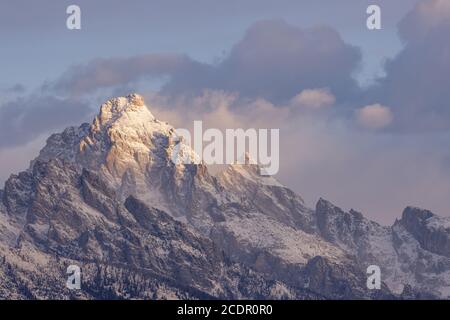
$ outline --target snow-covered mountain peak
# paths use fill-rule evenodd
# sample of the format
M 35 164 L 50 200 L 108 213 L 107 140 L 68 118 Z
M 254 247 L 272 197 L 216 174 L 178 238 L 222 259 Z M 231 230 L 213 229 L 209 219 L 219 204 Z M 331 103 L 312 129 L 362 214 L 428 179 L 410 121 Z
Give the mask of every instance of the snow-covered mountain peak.
M 326 209 L 330 209 L 332 210 L 337 207 L 331 203 L 331 202 L 321 197 L 320 197 L 316 205 L 316 209 L 320 209 L 322 208 Z
M 201 292 L 217 298 L 271 298 L 267 285 L 275 281 L 292 291 L 287 297 L 299 298 L 312 297 L 345 298 L 392 297 L 387 288 L 375 293 L 366 291 L 366 270 L 369 265 L 380 266 L 384 283 L 399 296 L 405 292 L 412 297 L 417 293 L 445 298 L 450 296 L 450 218 L 443 218 L 418 208 L 407 208 L 393 227 L 381 226 L 353 210 L 345 211 L 321 198 L 314 209 L 306 207 L 301 197 L 269 176 L 261 176 L 259 166 L 247 156 L 245 164 L 234 164 L 215 176 L 209 174 L 207 166 L 171 162 L 174 149 L 184 158 L 196 158 L 194 151 L 180 139 L 175 139 L 175 128 L 154 118 L 141 96 L 134 94 L 106 102 L 92 123 L 70 128 L 51 136 L 38 157 L 27 171 L 10 177 L 0 195 L 0 296 L 35 297 L 51 297 L 50 292 L 66 297 L 67 289 L 55 287 L 67 270 L 60 259 L 71 259 L 76 263 L 90 262 L 92 267 L 108 269 L 108 273 L 93 271 L 91 276 L 101 282 L 85 281 L 93 287 L 85 292 L 99 292 L 97 297 L 110 297 L 111 288 L 100 291 L 107 278 L 144 299 L 155 288 L 165 287 L 163 279 L 170 279 L 181 299 L 185 297 L 186 285 L 190 285 L 189 292 Z M 249 282 L 249 271 L 259 277 Z M 152 289 L 142 287 L 141 283 L 153 283 Z M 140 290 L 133 289 L 132 281 L 137 281 Z M 40 291 L 43 282 L 49 290 Z M 9 247 L 22 252 L 17 256 Z M 36 257 L 37 262 L 30 262 L 28 257 Z M 22 258 L 27 256 L 26 269 Z M 42 264 L 48 268 L 44 274 Z M 243 284 L 251 285 L 240 290 Z
M 131 94 L 125 97 L 119 97 L 109 100 L 101 106 L 100 112 L 95 119 L 92 127 L 94 131 L 100 131 L 106 128 L 108 128 L 115 124 L 120 126 L 127 127 L 140 124 L 144 122 L 152 122 L 156 119 L 145 104 L 143 97 L 137 94 Z
M 238 176 L 241 177 L 249 183 L 250 182 L 257 184 L 263 185 L 270 186 L 284 187 L 277 179 L 272 176 L 266 176 L 261 174 L 261 170 L 263 170 L 259 165 L 251 163 L 244 164 L 236 164 L 228 165 L 226 170 L 223 171 L 220 176 L 223 179 L 225 179 Z
M 408 207 L 403 211 L 401 220 L 410 220 L 412 219 L 424 222 L 434 216 L 434 214 L 430 211 L 415 207 Z
M 153 176 L 162 174 L 164 167 L 168 170 L 174 165 L 171 161 L 172 152 L 176 145 L 184 158 L 188 158 L 192 163 L 196 163 L 198 157 L 192 149 L 183 142 L 174 141 L 175 130 L 170 124 L 156 119 L 147 107 L 141 95 L 131 94 L 125 97 L 120 97 L 109 100 L 101 106 L 100 111 L 91 124 L 84 124 L 77 128 L 68 128 L 64 132 L 52 135 L 36 160 L 32 162 L 32 166 L 37 160 L 45 162 L 55 158 L 74 163 L 79 167 L 99 172 L 101 176 L 117 187 L 121 188 L 124 196 L 149 189 L 149 184 L 159 183 L 160 177 Z M 182 165 L 178 165 L 176 171 L 183 175 Z

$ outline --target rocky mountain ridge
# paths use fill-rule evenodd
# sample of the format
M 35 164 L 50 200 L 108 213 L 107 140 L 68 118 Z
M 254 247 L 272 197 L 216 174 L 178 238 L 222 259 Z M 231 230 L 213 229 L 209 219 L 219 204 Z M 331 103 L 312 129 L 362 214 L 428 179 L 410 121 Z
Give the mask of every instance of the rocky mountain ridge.
M 450 221 L 418 208 L 406 208 L 401 219 L 391 227 L 381 226 L 355 211 L 346 212 L 321 198 L 314 209 L 306 207 L 301 197 L 271 177 L 259 177 L 257 165 L 232 165 L 218 175 L 211 175 L 206 165 L 174 164 L 171 160 L 172 149 L 179 146 L 183 157 L 196 160 L 197 156 L 188 145 L 173 139 L 174 127 L 156 119 L 145 105 L 141 95 L 134 94 L 105 102 L 93 123 L 70 128 L 49 138 L 46 145 L 27 171 L 11 176 L 0 193 L 0 298 L 70 298 L 91 299 L 114 298 L 171 299 L 179 298 L 198 299 L 210 298 L 241 299 L 347 299 L 448 298 L 450 294 Z M 83 284 L 81 290 L 73 291 L 65 287 L 66 269 L 70 263 L 82 267 Z M 368 290 L 366 284 L 368 265 L 379 265 L 383 283 L 381 290 Z

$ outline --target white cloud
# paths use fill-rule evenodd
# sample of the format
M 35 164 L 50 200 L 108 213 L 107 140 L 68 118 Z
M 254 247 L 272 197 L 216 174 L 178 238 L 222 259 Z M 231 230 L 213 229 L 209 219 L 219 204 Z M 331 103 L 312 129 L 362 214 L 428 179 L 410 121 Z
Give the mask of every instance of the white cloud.
M 334 95 L 327 89 L 305 89 L 298 94 L 291 100 L 291 104 L 295 107 L 300 107 L 304 108 L 317 109 L 330 106 L 334 104 L 336 100 Z
M 379 104 L 375 104 L 373 105 L 369 105 L 362 108 L 356 111 L 356 119 L 358 124 L 366 128 L 373 129 L 380 129 L 385 127 L 389 125 L 393 120 L 393 115 L 389 107 L 383 106 Z

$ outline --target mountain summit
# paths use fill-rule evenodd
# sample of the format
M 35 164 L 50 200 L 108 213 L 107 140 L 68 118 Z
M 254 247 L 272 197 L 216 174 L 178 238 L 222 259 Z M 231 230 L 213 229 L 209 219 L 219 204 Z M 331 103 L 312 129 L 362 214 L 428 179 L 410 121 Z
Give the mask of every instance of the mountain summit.
M 406 208 L 402 218 L 391 227 L 385 227 L 369 220 L 356 211 L 345 212 L 324 199 L 319 200 L 314 209 L 306 207 L 301 197 L 274 179 L 260 176 L 257 165 L 232 165 L 217 175 L 211 174 L 204 164 L 175 164 L 169 159 L 176 144 L 180 143 L 182 156 L 194 160 L 199 158 L 188 145 L 172 139 L 174 128 L 154 117 L 140 95 L 134 94 L 110 100 L 103 105 L 92 123 L 70 128 L 51 136 L 37 158 L 32 161 L 29 169 L 9 178 L 0 194 L 0 298 L 74 298 L 87 299 L 120 298 L 172 299 L 181 298 L 266 299 L 345 299 L 450 297 L 450 228 L 447 220 L 422 209 Z M 82 271 L 82 285 L 80 290 L 69 290 L 66 286 L 68 265 L 78 265 Z M 381 269 L 382 288 L 370 291 L 366 286 L 368 265 L 378 265 Z

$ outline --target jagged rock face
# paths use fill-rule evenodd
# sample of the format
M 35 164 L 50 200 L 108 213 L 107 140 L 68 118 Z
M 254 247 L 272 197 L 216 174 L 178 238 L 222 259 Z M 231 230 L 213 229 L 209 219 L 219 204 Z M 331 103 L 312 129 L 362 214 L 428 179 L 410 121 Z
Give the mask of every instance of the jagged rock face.
M 450 257 L 450 220 L 448 219 L 439 218 L 429 211 L 416 208 L 408 207 L 403 213 L 402 218 L 399 222 L 407 231 L 413 235 L 415 239 L 419 242 L 422 248 L 436 254 Z
M 355 211 L 345 212 L 324 200 L 319 201 L 315 210 L 306 207 L 300 197 L 273 178 L 260 176 L 258 165 L 233 165 L 217 176 L 211 175 L 205 165 L 174 163 L 170 159 L 174 148 L 179 146 L 182 157 L 195 161 L 199 158 L 187 145 L 173 138 L 175 128 L 154 118 L 139 95 L 135 95 L 113 99 L 104 104 L 92 124 L 85 124 L 51 136 L 43 149 L 27 171 L 11 176 L 0 195 L 0 297 L 19 298 L 74 298 L 87 299 L 120 298 L 173 299 L 179 298 L 314 299 L 393 298 L 391 291 L 399 293 L 405 288 L 404 297 L 449 296 L 448 223 L 428 213 L 407 208 L 402 219 L 391 228 L 371 222 Z M 82 267 L 84 280 L 81 291 L 70 291 L 65 286 L 66 268 L 71 263 Z M 365 269 L 372 264 L 381 266 L 384 284 L 377 292 L 367 290 Z
M 382 290 L 376 291 L 369 291 L 366 289 L 362 289 L 361 283 L 363 283 L 367 280 L 364 275 L 360 273 L 357 267 L 353 265 L 349 265 L 335 264 L 320 256 L 317 256 L 309 261 L 303 271 L 302 271 L 307 282 L 307 287 L 316 292 L 320 292 L 329 299 L 342 299 L 342 295 L 347 299 L 357 299 L 365 296 L 372 299 L 394 299 L 396 296 L 388 294 L 389 290 L 384 283 Z
M 251 212 L 262 212 L 265 216 L 270 217 L 287 225 L 300 228 L 310 233 L 315 231 L 316 222 L 313 211 L 305 207 L 303 199 L 287 188 L 282 185 L 272 177 L 268 176 L 260 176 L 258 165 L 249 164 L 244 165 L 232 165 L 218 175 L 218 181 L 231 196 L 235 203 L 245 207 L 246 211 Z
M 77 128 L 69 128 L 62 133 L 52 135 L 36 160 L 46 161 L 57 158 L 75 163 L 79 168 L 85 168 L 96 172 L 118 190 L 117 196 L 123 201 L 131 194 L 137 195 L 148 204 L 163 209 L 169 209 L 163 206 L 170 205 L 170 211 L 177 215 L 187 214 L 178 210 L 185 190 L 189 189 L 197 172 L 192 166 L 176 165 L 171 162 L 172 151 L 176 144 L 173 140 L 175 129 L 166 123 L 156 120 L 143 102 L 142 97 L 134 94 L 127 97 L 122 97 L 110 100 L 101 106 L 100 112 L 91 125 L 84 124 Z M 180 153 L 186 158 L 195 161 L 197 156 L 184 142 L 180 142 Z M 163 189 L 170 187 L 174 194 L 181 199 L 166 199 L 168 195 Z
M 333 205 L 325 200 L 320 199 L 316 206 L 317 225 L 323 237 L 331 242 L 339 242 L 353 249 L 357 248 L 357 244 L 363 239 L 367 232 L 367 229 L 365 223 L 366 221 L 361 214 L 354 211 L 348 213 Z
M 405 297 L 419 297 L 424 298 L 432 296 L 446 298 L 450 296 L 450 261 L 448 257 L 448 241 L 450 233 L 448 218 L 441 218 L 434 215 L 429 211 L 416 208 L 407 208 L 403 213 L 402 219 L 396 222 L 393 227 L 384 227 L 366 219 L 359 213 L 352 211 L 348 213 L 324 200 L 320 200 L 316 208 L 318 223 L 321 234 L 327 239 L 347 252 L 356 255 L 359 263 L 363 266 L 376 265 L 380 266 L 384 280 L 391 290 L 397 293 L 404 293 Z
M 290 287 L 282 282 L 266 279 L 261 275 L 238 263 L 229 260 L 211 240 L 198 235 L 184 224 L 176 221 L 165 212 L 152 208 L 130 195 L 123 204 L 114 200 L 114 190 L 96 174 L 83 169 L 81 173 L 73 166 L 60 160 L 52 160 L 48 162 L 35 162 L 31 176 L 34 188 L 27 201 L 29 208 L 16 244 L 1 251 L 2 278 L 7 285 L 2 291 L 2 297 L 47 298 L 68 298 L 73 294 L 64 287 L 66 261 L 70 260 L 82 267 L 86 285 L 78 298 L 254 298 L 279 298 L 285 296 L 290 298 L 314 297 L 314 293 Z M 41 293 L 36 281 L 47 284 L 51 293 Z M 36 258 L 40 262 L 29 262 L 30 258 Z M 281 287 L 283 295 L 277 295 Z M 49 274 L 42 274 L 42 269 Z

